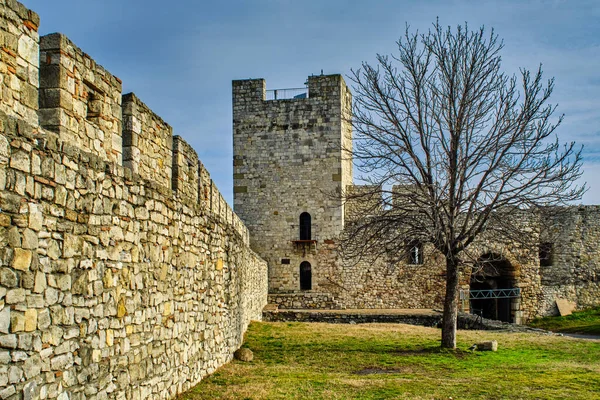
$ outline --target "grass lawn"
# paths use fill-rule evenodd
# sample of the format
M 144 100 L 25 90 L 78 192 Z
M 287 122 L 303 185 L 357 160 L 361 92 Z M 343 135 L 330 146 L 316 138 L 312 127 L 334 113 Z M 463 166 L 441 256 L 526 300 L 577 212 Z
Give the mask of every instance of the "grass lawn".
M 534 334 L 474 331 L 458 331 L 458 351 L 444 351 L 439 348 L 440 331 L 436 329 L 398 324 L 361 324 L 357 325 L 309 323 L 252 323 L 246 335 L 245 345 L 254 351 L 254 361 L 249 363 L 234 361 L 224 366 L 179 399 L 413 399 L 600 399 L 600 341 L 586 341 L 569 338 Z M 499 344 L 498 352 L 471 352 L 467 350 L 474 342 L 496 339 Z
M 600 335 L 600 307 L 590 309 L 572 313 L 573 314 L 567 316 L 549 317 L 540 318 L 533 321 L 529 324 L 531 326 L 548 330 L 555 332 L 570 333 L 580 333 L 594 335 Z

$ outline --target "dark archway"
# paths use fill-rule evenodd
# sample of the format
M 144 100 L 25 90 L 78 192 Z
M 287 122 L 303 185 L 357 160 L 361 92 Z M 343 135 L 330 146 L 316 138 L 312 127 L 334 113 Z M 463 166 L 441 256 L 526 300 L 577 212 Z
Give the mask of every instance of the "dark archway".
M 300 264 L 300 289 L 303 290 L 311 290 L 312 288 L 312 276 L 311 265 L 309 262 L 305 261 Z
M 311 240 L 311 216 L 308 212 L 304 212 L 300 214 L 299 221 L 299 239 L 302 240 Z
M 471 297 L 470 304 L 471 313 L 480 315 L 485 318 L 507 322 L 514 322 L 514 318 L 512 306 L 516 299 L 514 298 L 498 297 L 497 289 L 513 289 L 515 284 L 514 269 L 509 261 L 497 254 L 491 253 L 487 253 L 478 259 L 471 276 L 470 285 L 470 291 L 486 291 L 477 293 L 485 295 L 489 292 L 489 297 L 485 298 L 473 298 L 473 292 Z

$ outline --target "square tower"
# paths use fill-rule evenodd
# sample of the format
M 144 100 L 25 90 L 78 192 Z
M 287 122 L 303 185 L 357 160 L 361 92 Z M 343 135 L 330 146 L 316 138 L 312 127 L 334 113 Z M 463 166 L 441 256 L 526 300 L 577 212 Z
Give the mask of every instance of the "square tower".
M 334 242 L 344 226 L 344 208 L 341 190 L 352 182 L 352 163 L 347 151 L 351 145 L 351 95 L 341 75 L 309 76 L 307 91 L 292 98 L 267 100 L 265 79 L 233 80 L 234 205 L 234 209 L 249 229 L 251 246 L 269 265 L 270 293 L 298 292 L 302 290 L 318 292 L 322 266 L 318 265 L 319 253 L 325 244 Z

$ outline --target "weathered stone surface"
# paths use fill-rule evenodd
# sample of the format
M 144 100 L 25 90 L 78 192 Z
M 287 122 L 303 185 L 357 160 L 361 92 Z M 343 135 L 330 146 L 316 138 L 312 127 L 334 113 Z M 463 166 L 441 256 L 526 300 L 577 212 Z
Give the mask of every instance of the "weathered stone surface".
M 23 271 L 28 271 L 31 264 L 32 258 L 32 251 L 18 248 L 17 247 L 14 251 L 13 259 L 11 264 L 12 268 Z
M 25 328 L 25 319 L 23 314 L 19 312 L 12 312 L 10 317 L 11 319 L 10 325 L 10 329 L 11 333 L 18 332 L 23 332 Z
M 18 288 L 16 289 L 12 289 L 7 292 L 5 300 L 7 304 L 13 304 L 22 303 L 25 301 L 26 297 L 26 292 L 24 289 Z
M 37 382 L 36 384 L 35 380 L 24 385 L 23 392 L 23 400 L 34 400 L 38 398 L 39 398 L 38 393 Z M 27 372 L 26 375 L 27 377 Z
M 16 335 L 12 334 L 8 334 L 10 335 L 0 335 L 0 347 L 14 349 L 17 347 L 17 339 Z
M 14 386 L 12 385 L 0 390 L 0 398 L 3 399 L 8 399 L 8 398 L 16 393 L 16 390 Z
M 249 362 L 253 361 L 253 353 L 250 349 L 246 348 L 240 348 L 234 352 L 234 357 L 238 360 L 246 362 Z
M 0 284 L 1 284 L 7 288 L 13 288 L 17 286 L 18 284 L 18 277 L 15 271 L 12 270 L 8 268 L 0 268 Z
M 12 384 L 20 382 L 23 376 L 23 373 L 22 369 L 14 365 L 13 365 L 9 367 L 9 376 L 8 374 L 9 379 L 9 383 L 13 383 Z
M 563 299 L 556 299 L 556 303 L 559 313 L 560 316 L 566 316 L 571 314 L 575 310 L 576 306 L 575 302 Z
M 9 333 L 10 321 L 10 308 L 8 307 L 4 307 L 0 312 L 0 333 L 5 333 L 3 334 Z
M 0 14 L 8 29 L 5 43 L 20 59 L 13 72 L 2 69 L 0 109 L 0 225 L 2 236 L 0 279 L 0 365 L 12 363 L 13 371 L 6 370 L 0 397 L 64 399 L 169 399 L 225 363 L 242 343 L 244 330 L 251 319 L 260 319 L 267 292 L 267 265 L 250 249 L 249 231 L 232 211 L 191 148 L 182 138 L 173 139 L 171 128 L 133 95 L 121 96 L 121 82 L 62 35 L 54 34 L 42 38 L 42 71 L 36 61 L 37 32 L 30 27 L 36 17 L 14 1 L 0 3 Z M 431 275 L 419 273 L 414 265 L 400 265 L 392 274 L 383 263 L 342 270 L 335 252 L 336 238 L 345 224 L 341 201 L 328 195 L 332 189 L 345 189 L 352 181 L 352 163 L 342 160 L 337 149 L 349 139 L 350 128 L 340 113 L 349 111 L 351 96 L 338 75 L 309 78 L 310 98 L 280 102 L 262 102 L 262 83 L 254 81 L 235 83 L 235 203 L 252 229 L 252 246 L 269 259 L 274 302 L 282 307 L 429 306 L 440 305 L 443 268 L 435 258 L 424 263 Z M 523 298 L 515 312 L 528 316 L 555 309 L 554 298 L 576 300 L 578 305 L 596 302 L 599 289 L 590 284 L 598 275 L 596 247 L 600 209 L 582 208 L 555 222 L 569 233 L 556 245 L 563 255 L 548 270 L 540 271 L 537 256 L 518 251 L 511 261 L 520 268 Z M 311 212 L 316 243 L 291 244 L 302 211 Z M 299 292 L 299 264 L 304 261 L 312 263 L 312 290 Z
M 25 311 L 24 319 L 25 317 L 24 326 L 24 330 L 27 332 L 31 332 L 36 330 L 38 326 L 38 320 L 37 318 L 38 314 L 36 309 L 29 309 Z
M 494 352 L 498 350 L 498 344 L 496 340 L 492 340 L 494 341 L 489 341 L 481 342 L 476 344 L 476 349 L 479 351 L 494 351 Z

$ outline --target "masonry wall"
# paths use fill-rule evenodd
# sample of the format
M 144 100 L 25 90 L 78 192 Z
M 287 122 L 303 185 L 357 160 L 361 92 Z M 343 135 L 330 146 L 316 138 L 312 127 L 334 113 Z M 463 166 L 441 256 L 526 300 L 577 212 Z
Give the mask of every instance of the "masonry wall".
M 554 300 L 561 299 L 573 302 L 579 309 L 598 305 L 600 301 L 600 206 L 576 206 L 560 208 L 549 210 L 544 217 L 541 234 L 542 241 L 552 243 L 553 247 L 552 265 L 540 267 L 542 290 L 539 308 L 536 312 L 540 315 L 554 315 L 558 312 Z
M 308 77 L 308 99 L 265 100 L 265 81 L 261 79 L 233 81 L 234 197 L 234 209 L 249 228 L 252 246 L 269 264 L 270 292 L 290 292 L 299 290 L 299 264 L 305 260 L 311 263 L 313 278 L 324 272 L 314 256 L 314 250 L 337 237 L 344 225 L 344 210 L 341 198 L 341 189 L 353 179 L 351 166 L 342 156 L 344 146 L 348 145 L 351 130 L 343 117 L 349 113 L 351 96 L 340 74 Z M 317 243 L 293 243 L 299 239 L 299 215 L 304 212 L 311 214 L 312 238 Z M 313 279 L 313 290 L 318 292 L 320 279 Z
M 39 24 L 39 16 L 18 2 L 5 0 L 0 3 L 2 11 L 2 19 L 6 22 L 0 25 L 0 74 L 2 78 L 0 82 L 0 111 L 20 119 L 31 124 L 37 124 L 39 73 L 39 36 L 37 32 Z
M 40 94 L 47 107 L 47 98 L 56 95 L 54 106 L 40 110 L 40 121 L 27 119 L 14 104 L 27 96 L 28 86 L 13 86 L 9 103 L 2 98 L 0 116 L 0 399 L 171 399 L 232 358 L 250 321 L 259 318 L 267 299 L 267 264 L 250 249 L 248 230 L 223 199 L 189 145 L 176 145 L 176 159 L 186 161 L 173 173 L 147 173 L 161 157 L 169 168 L 173 164 L 167 125 L 132 95 L 127 102 L 140 107 L 123 112 L 131 118 L 129 130 L 143 139 L 127 143 L 139 149 L 138 170 L 121 166 L 120 119 L 120 83 L 58 33 L 46 40 L 44 58 L 58 75 L 55 86 L 46 85 Z M 81 90 L 69 91 L 72 82 L 92 83 L 107 96 L 100 114 L 84 120 L 80 112 Z M 0 3 L 0 15 L 7 15 L 8 32 L 24 32 L 38 17 L 14 2 Z M 198 175 L 211 183 L 210 194 L 217 202 L 200 195 Z M 172 179 L 178 183 L 172 191 Z M 56 47 L 47 45 L 58 40 Z

